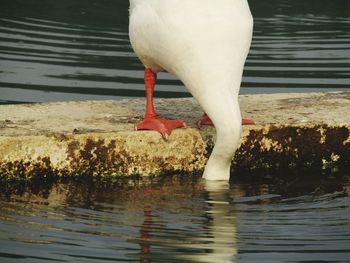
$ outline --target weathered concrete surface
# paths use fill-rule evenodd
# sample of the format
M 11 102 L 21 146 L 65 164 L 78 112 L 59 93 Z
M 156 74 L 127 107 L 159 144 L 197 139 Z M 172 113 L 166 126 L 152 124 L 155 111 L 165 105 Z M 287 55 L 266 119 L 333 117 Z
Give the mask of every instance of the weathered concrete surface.
M 129 100 L 47 103 L 43 104 L 8 105 L 0 106 L 0 172 L 2 176 L 15 177 L 28 177 L 51 174 L 64 175 L 145 175 L 175 172 L 195 172 L 203 169 L 215 139 L 215 130 L 211 127 L 196 128 L 196 121 L 203 113 L 194 99 L 159 99 L 155 101 L 157 111 L 161 116 L 169 118 L 183 118 L 189 127 L 174 131 L 167 142 L 155 131 L 133 131 L 133 123 L 143 118 L 145 99 L 133 99 Z M 255 119 L 256 125 L 244 127 L 241 144 L 233 161 L 233 170 L 248 169 L 305 166 L 321 167 L 332 166 L 350 166 L 350 93 L 313 93 L 311 94 L 281 94 L 240 96 L 240 100 L 243 116 Z

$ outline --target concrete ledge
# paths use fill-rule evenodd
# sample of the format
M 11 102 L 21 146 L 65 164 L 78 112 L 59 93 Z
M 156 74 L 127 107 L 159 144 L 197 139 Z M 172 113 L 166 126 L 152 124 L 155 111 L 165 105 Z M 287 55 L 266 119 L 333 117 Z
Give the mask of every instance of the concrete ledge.
M 156 175 L 173 172 L 198 172 L 202 171 L 215 141 L 215 130 L 211 127 L 205 127 L 199 130 L 195 124 L 202 112 L 196 102 L 190 99 L 159 99 L 155 101 L 157 111 L 162 117 L 184 119 L 189 127 L 185 129 L 179 129 L 173 132 L 168 141 L 163 140 L 158 133 L 151 131 L 133 132 L 133 124 L 142 118 L 145 105 L 145 99 L 136 99 L 112 101 L 67 102 L 0 106 L 0 176 L 26 178 L 51 174 L 58 175 L 106 175 L 119 176 L 142 175 Z M 342 166 L 350 166 L 350 93 L 313 93 L 309 94 L 281 94 L 240 96 L 243 117 L 254 118 L 257 124 L 253 126 L 245 126 L 240 146 L 233 161 L 233 170 L 251 170 L 265 168 L 314 167 L 318 168 Z

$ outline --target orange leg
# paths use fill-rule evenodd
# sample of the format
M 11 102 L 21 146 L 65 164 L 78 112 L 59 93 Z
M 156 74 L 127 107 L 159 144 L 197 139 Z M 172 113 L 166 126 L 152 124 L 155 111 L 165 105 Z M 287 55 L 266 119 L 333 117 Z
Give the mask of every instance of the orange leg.
M 213 125 L 212 121 L 211 120 L 207 114 L 205 112 L 199 120 L 198 123 L 199 127 L 201 125 Z M 243 117 L 242 121 L 242 125 L 253 125 L 255 124 L 254 120 L 250 119 L 244 119 Z
M 156 78 L 156 74 L 150 69 L 146 67 L 144 79 L 145 83 L 147 100 L 146 105 L 146 110 L 144 120 L 134 125 L 135 130 L 154 130 L 159 132 L 166 140 L 170 136 L 171 132 L 176 128 L 185 127 L 185 124 L 183 120 L 171 120 L 163 119 L 159 118 L 154 109 L 153 96 L 155 86 Z

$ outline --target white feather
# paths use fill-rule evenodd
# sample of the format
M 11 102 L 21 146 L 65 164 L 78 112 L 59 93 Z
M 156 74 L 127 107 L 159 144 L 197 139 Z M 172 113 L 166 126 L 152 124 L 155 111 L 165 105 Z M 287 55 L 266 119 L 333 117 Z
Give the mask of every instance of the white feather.
M 214 123 L 217 131 L 217 137 L 216 144 L 207 165 L 203 176 L 210 180 L 228 180 L 230 175 L 230 163 L 239 143 L 241 131 L 241 116 L 238 101 L 238 97 L 244 64 L 249 49 L 252 36 L 253 20 L 246 0 L 130 0 L 130 19 L 129 30 L 130 40 L 135 52 L 145 66 L 156 72 L 164 70 L 177 76 L 185 85 Z

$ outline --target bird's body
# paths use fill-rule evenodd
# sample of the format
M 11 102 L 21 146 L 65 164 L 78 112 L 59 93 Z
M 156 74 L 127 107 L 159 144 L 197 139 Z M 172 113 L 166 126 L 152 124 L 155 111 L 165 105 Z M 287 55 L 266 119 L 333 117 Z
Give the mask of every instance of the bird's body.
M 248 53 L 252 36 L 253 20 L 246 0 L 130 0 L 130 20 L 129 31 L 131 43 L 135 52 L 147 69 L 151 69 L 155 73 L 164 70 L 173 74 L 181 80 L 213 122 L 217 131 L 217 138 L 215 147 L 209 160 L 204 173 L 205 178 L 215 180 L 228 179 L 230 163 L 234 153 L 238 146 L 241 132 L 241 115 L 238 102 L 238 98 L 244 63 Z

